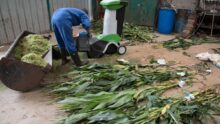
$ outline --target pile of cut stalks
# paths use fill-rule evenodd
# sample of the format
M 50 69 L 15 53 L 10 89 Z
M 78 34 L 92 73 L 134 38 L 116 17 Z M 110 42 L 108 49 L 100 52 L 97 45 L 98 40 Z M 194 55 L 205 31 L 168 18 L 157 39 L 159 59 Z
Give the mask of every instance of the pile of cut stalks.
M 219 43 L 219 41 L 220 40 L 209 37 L 193 37 L 190 39 L 184 39 L 180 37 L 178 37 L 178 38 L 164 42 L 162 43 L 163 47 L 168 49 L 171 50 L 180 49 L 178 48 L 185 50 L 191 47 L 191 46 L 198 45 L 206 43 Z M 218 52 L 218 50 L 215 51 Z
M 192 100 L 187 99 L 183 96 L 176 98 L 168 97 L 164 97 L 163 93 L 171 89 L 180 88 L 178 85 L 178 81 L 184 79 L 187 84 L 192 83 L 192 74 L 183 69 L 174 69 L 167 66 L 161 66 L 152 64 L 142 65 L 135 65 L 125 61 L 118 61 L 119 64 L 110 65 L 108 64 L 97 64 L 87 65 L 79 68 L 75 68 L 65 74 L 61 75 L 58 81 L 48 86 L 48 88 L 51 94 L 55 94 L 59 104 L 61 105 L 61 109 L 68 113 L 67 116 L 57 122 L 61 124 L 206 124 L 207 120 L 215 122 L 214 116 L 220 114 L 220 109 L 219 104 L 220 96 L 218 91 L 214 89 L 205 89 L 199 92 L 191 92 Z

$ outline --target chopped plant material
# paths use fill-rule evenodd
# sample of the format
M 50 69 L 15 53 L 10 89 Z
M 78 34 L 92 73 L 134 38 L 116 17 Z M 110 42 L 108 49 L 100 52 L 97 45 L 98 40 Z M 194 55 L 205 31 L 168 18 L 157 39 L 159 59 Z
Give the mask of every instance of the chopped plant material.
M 203 62 L 196 64 L 191 67 L 195 70 L 196 70 L 196 73 L 203 75 L 207 75 L 211 73 L 209 70 L 211 70 L 210 65 L 207 64 L 209 63 Z
M 138 26 L 131 24 L 125 23 L 124 26 L 123 32 L 123 36 L 124 38 L 134 42 L 135 41 L 142 42 L 146 42 L 151 43 L 149 42 L 154 42 L 154 40 L 152 40 L 156 37 L 155 36 L 152 31 L 151 31 L 145 26 Z
M 102 32 L 103 24 L 103 20 L 101 19 L 97 20 L 93 20 L 92 22 L 92 26 L 91 31 L 92 32 L 95 34 L 101 34 Z
M 191 38 L 193 39 L 188 39 L 178 38 L 173 40 L 167 41 L 162 44 L 163 46 L 164 47 L 171 50 L 178 49 L 176 48 L 181 48 L 185 50 L 194 45 L 198 45 L 204 43 L 219 43 L 219 41 L 215 39 L 208 37 L 201 38 L 195 37 Z
M 123 27 L 123 38 L 124 38 L 131 41 L 132 42 L 154 42 L 155 35 L 154 35 L 152 31 L 145 26 L 138 26 L 133 24 L 125 23 Z M 96 20 L 92 22 L 92 29 L 91 31 L 96 34 L 98 34 L 102 33 L 103 24 L 103 20 Z
M 39 63 L 39 66 L 44 66 L 46 62 L 46 61 L 43 60 L 42 57 L 49 49 L 51 45 L 49 41 L 41 35 L 34 34 L 30 34 L 22 39 L 21 40 L 17 46 L 16 45 L 15 52 L 15 58 L 24 62 L 26 62 L 32 64 L 38 65 Z M 42 59 L 38 60 L 36 60 L 40 58 Z
M 186 49 L 195 44 L 191 42 L 189 42 L 181 38 L 180 38 L 173 40 L 164 42 L 163 44 L 163 48 L 164 47 L 168 49 L 173 50 L 179 48 Z
M 47 66 L 47 62 L 40 56 L 34 53 L 30 53 L 25 55 L 21 58 L 21 61 L 31 64 L 38 65 L 39 66 L 46 67 Z
M 30 53 L 34 53 L 42 56 L 42 55 L 46 53 L 50 47 L 50 42 L 41 35 L 33 34 L 27 36 L 22 39 L 21 40 L 18 45 L 15 49 L 15 56 L 17 59 L 21 59 L 23 55 Z
M 217 38 L 205 36 L 206 37 L 194 37 L 193 36 L 192 41 L 198 44 L 205 43 L 219 43 L 219 39 Z

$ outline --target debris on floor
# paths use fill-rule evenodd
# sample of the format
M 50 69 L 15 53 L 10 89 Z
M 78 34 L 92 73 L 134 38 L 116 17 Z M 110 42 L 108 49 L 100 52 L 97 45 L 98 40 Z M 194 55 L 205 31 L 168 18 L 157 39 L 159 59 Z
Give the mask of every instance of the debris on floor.
M 208 37 L 201 38 L 199 37 L 194 37 L 190 39 L 185 39 L 180 37 L 178 38 L 164 42 L 163 44 L 162 42 L 163 46 L 164 47 L 168 49 L 173 50 L 174 50 L 178 48 L 187 49 L 192 46 L 195 45 L 199 45 L 205 43 L 219 43 L 219 41 L 215 39 Z
M 191 67 L 196 71 L 196 73 L 200 74 L 205 75 L 211 74 L 212 72 L 210 65 L 206 62 L 203 62 L 196 64 Z
M 203 52 L 205 53 L 200 53 L 195 56 L 200 60 L 205 61 L 211 61 L 215 66 L 216 64 L 217 68 L 220 63 L 220 54 L 211 54 L 207 52 Z

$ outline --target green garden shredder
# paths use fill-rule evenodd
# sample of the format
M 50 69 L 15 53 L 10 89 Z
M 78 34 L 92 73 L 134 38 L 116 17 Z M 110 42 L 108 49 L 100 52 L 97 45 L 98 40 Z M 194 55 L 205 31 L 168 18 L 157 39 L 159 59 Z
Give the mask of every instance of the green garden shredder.
M 90 45 L 90 50 L 86 53 L 88 53 L 88 57 L 93 58 L 98 58 L 104 55 L 105 54 L 111 54 L 119 52 L 117 53 L 121 55 L 122 55 L 126 53 L 126 47 L 120 44 L 121 39 L 122 40 L 121 36 L 122 34 L 125 11 L 125 9 L 128 4 L 128 2 L 127 1 L 117 0 L 102 0 L 100 3 L 100 4 L 104 9 L 105 7 L 104 23 L 103 30 L 102 34 L 99 35 L 90 39 L 90 42 L 92 42 Z M 86 43 L 84 41 L 84 43 L 79 41 L 79 47 Z

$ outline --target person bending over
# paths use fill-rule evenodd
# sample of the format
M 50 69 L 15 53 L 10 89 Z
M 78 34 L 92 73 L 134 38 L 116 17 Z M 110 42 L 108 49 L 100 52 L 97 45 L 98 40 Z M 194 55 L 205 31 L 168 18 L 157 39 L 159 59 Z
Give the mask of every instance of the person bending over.
M 88 12 L 85 10 L 83 10 L 75 8 L 59 8 L 61 9 L 57 9 L 53 14 L 52 19 L 52 26 L 56 37 L 61 54 L 62 62 L 62 66 L 70 61 L 67 58 L 67 51 L 76 65 L 77 66 L 82 66 L 88 64 L 88 61 L 81 61 L 78 54 L 76 45 L 76 41 L 74 41 L 72 34 L 73 30 L 73 26 L 77 26 L 81 24 L 82 24 L 82 26 L 87 32 L 89 36 L 90 34 L 90 29 L 91 23 L 88 16 Z

